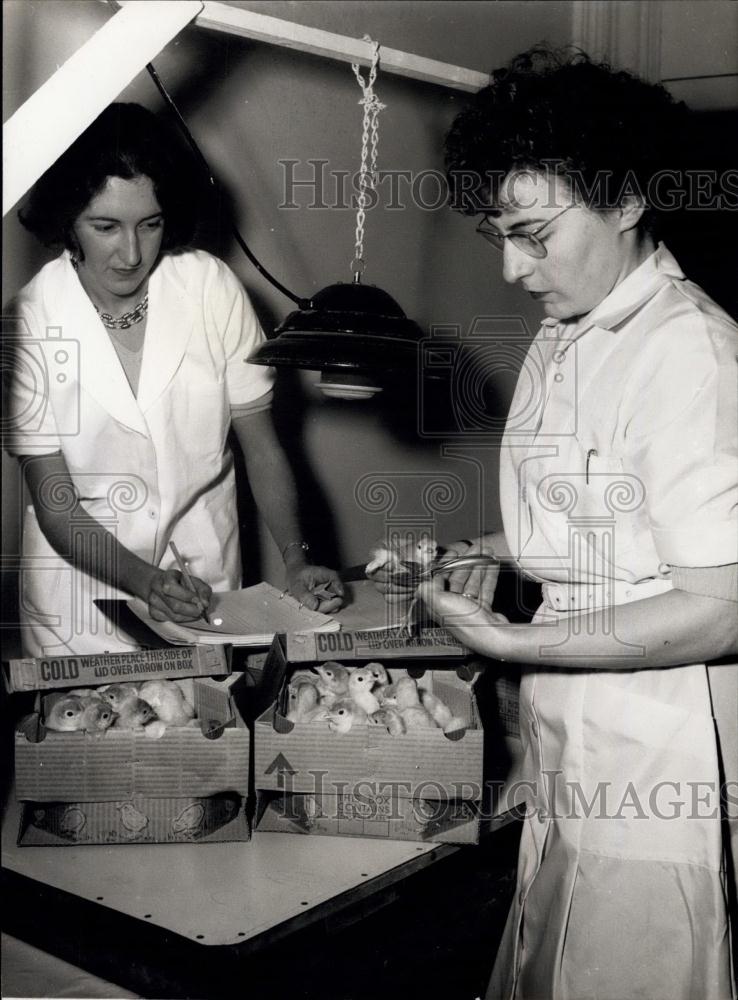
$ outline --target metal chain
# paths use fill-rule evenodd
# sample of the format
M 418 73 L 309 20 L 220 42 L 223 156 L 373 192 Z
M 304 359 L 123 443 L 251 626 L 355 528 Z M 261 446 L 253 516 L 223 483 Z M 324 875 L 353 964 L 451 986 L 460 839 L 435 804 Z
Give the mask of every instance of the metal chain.
M 361 161 L 359 174 L 355 239 L 355 256 L 351 266 L 357 281 L 363 271 L 365 264 L 363 253 L 364 233 L 368 189 L 373 188 L 377 180 L 377 157 L 379 136 L 378 113 L 385 108 L 374 92 L 373 87 L 376 80 L 379 60 L 379 43 L 365 35 L 363 39 L 373 43 L 373 57 L 366 82 L 357 63 L 351 65 L 357 81 L 363 92 L 363 97 L 358 103 L 363 106 Z

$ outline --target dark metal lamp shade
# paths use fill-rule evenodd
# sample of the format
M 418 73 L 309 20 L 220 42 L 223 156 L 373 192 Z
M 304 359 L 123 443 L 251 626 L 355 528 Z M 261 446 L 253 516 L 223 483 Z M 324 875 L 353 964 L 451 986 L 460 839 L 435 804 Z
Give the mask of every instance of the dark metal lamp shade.
M 378 287 L 363 285 L 357 281 L 351 284 L 337 283 L 318 291 L 305 308 L 291 312 L 275 332 L 276 336 L 262 344 L 249 358 L 250 363 L 318 370 L 323 373 L 321 387 L 325 394 L 347 398 L 364 398 L 377 392 L 386 378 L 402 374 L 414 375 L 417 370 L 420 343 L 425 335 L 416 323 L 409 319 L 391 296 Z

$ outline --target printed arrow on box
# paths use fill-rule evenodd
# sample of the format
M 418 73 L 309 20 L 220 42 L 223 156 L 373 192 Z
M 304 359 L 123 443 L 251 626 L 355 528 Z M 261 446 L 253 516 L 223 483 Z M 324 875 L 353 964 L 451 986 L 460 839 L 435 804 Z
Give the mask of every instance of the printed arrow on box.
M 279 753 L 265 771 L 265 776 L 277 771 L 277 780 L 278 786 L 283 788 L 285 785 L 285 774 L 292 776 L 297 773 L 283 754 Z

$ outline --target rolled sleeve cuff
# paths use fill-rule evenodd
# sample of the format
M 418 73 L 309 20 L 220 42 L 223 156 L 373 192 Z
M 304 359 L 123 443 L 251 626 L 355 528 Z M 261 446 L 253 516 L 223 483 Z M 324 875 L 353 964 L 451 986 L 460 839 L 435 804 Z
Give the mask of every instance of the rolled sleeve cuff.
M 686 567 L 699 567 L 724 565 L 735 560 L 738 555 L 738 525 L 733 521 L 716 521 L 707 526 L 704 521 L 683 524 L 678 527 L 660 528 L 653 526 L 652 531 L 657 552 L 662 560 L 671 565 Z
M 672 582 L 675 588 L 690 593 L 738 603 L 738 562 L 729 565 L 702 567 L 692 567 L 672 566 Z
M 258 401 L 272 390 L 275 379 L 275 373 L 273 368 L 253 365 L 246 362 L 234 373 L 232 369 L 227 376 L 228 395 L 231 406 L 240 406 Z
M 271 408 L 273 397 L 273 392 L 271 390 L 260 397 L 249 402 L 237 404 L 232 404 L 230 408 L 231 417 L 235 418 L 249 415 L 266 410 Z

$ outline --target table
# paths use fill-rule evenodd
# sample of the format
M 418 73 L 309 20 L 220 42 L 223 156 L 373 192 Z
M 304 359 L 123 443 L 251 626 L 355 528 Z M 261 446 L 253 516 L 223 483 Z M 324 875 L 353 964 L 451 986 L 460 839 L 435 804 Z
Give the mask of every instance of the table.
M 227 980 L 227 969 L 241 968 L 245 957 L 259 953 L 280 941 L 288 941 L 312 926 L 358 919 L 396 898 L 400 883 L 460 850 L 451 845 L 352 838 L 314 837 L 255 832 L 251 841 L 233 843 L 19 848 L 15 842 L 21 811 L 11 792 L 3 817 L 2 841 L 6 914 L 10 903 L 9 931 L 73 960 L 115 982 L 130 982 L 131 962 L 138 963 L 154 995 L 180 995 L 202 976 L 208 978 L 207 992 L 191 994 L 211 996 L 214 978 Z M 347 626 L 364 624 L 364 603 L 382 601 L 370 585 L 364 592 L 358 619 L 355 606 L 345 612 Z

